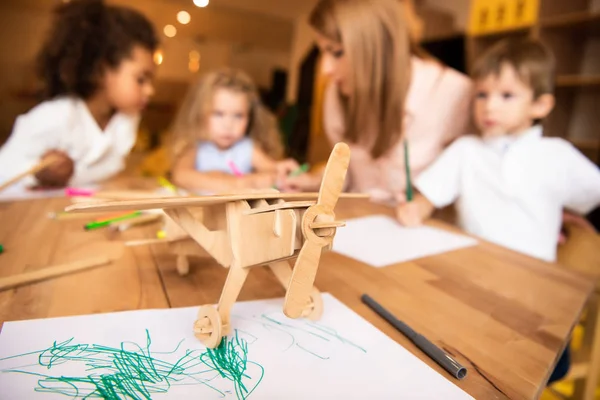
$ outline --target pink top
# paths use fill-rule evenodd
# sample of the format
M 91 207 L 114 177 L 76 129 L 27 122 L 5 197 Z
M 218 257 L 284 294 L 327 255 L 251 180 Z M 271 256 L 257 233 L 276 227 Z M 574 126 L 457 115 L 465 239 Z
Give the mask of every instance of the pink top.
M 430 164 L 452 140 L 465 133 L 469 121 L 472 85 L 469 78 L 457 71 L 434 62 L 413 57 L 411 61 L 412 75 L 406 101 L 406 116 L 404 122 L 404 134 L 408 141 L 411 173 L 412 180 Z M 404 200 L 406 183 L 404 164 L 404 147 L 401 140 L 392 150 L 378 159 L 373 159 L 366 147 L 359 144 L 349 144 L 351 149 L 351 159 L 347 179 L 348 190 L 355 192 L 370 193 L 373 199 L 392 202 Z M 324 128 L 330 142 L 334 144 L 343 140 L 344 127 L 345 123 L 335 84 L 330 84 L 326 90 L 324 102 Z

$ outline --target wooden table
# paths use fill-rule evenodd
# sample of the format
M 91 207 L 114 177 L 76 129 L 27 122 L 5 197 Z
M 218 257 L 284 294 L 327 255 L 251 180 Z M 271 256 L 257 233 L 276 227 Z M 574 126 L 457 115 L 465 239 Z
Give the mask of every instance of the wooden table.
M 140 247 L 126 250 L 120 258 L 106 266 L 41 283 L 0 292 L 0 322 L 15 320 L 109 312 L 148 308 L 161 308 L 168 307 L 165 293 L 150 248 Z M 61 210 L 70 203 L 66 198 L 4 203 L 0 203 L 0 242 L 4 247 L 4 253 L 0 255 L 0 277 L 33 271 L 48 266 L 88 258 L 96 254 L 116 254 L 124 249 L 107 239 L 105 230 L 84 232 L 83 225 L 91 219 L 72 221 L 57 221 L 48 218 L 47 213 Z M 130 235 L 140 233 L 130 231 Z
M 322 257 L 316 283 L 321 291 L 330 293 L 445 376 L 445 372 L 360 301 L 360 294 L 368 293 L 416 330 L 456 357 L 469 371 L 466 380 L 454 382 L 477 399 L 534 399 L 540 395 L 593 287 L 591 283 L 567 271 L 487 243 L 478 246 L 378 269 L 330 252 Z M 167 252 L 164 244 L 150 247 L 126 248 L 122 257 L 111 265 L 42 283 L 0 293 L 0 321 L 95 313 L 135 309 L 190 306 L 217 302 L 228 271 L 209 259 L 192 259 L 189 276 L 182 277 L 176 272 L 175 257 Z M 45 213 L 57 210 L 68 203 L 64 198 L 54 200 L 0 204 L 0 243 L 4 244 L 6 252 L 0 256 L 0 277 L 83 257 L 90 251 L 115 251 L 105 232 L 83 232 L 82 222 L 60 222 L 49 220 Z M 253 268 L 239 297 L 240 301 L 284 296 L 284 290 L 266 268 Z M 341 200 L 336 211 L 340 219 L 372 214 L 392 215 L 392 209 L 360 200 Z M 139 238 L 156 230 L 156 226 L 125 233 L 127 239 Z

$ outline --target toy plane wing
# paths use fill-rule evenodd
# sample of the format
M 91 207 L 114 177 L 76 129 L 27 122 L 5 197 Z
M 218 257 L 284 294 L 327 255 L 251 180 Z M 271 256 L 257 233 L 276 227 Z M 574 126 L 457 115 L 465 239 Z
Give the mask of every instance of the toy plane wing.
M 96 212 L 115 211 L 136 210 L 163 209 L 183 207 L 198 207 L 222 204 L 230 202 L 246 200 L 281 200 L 288 201 L 317 200 L 319 193 L 274 193 L 256 193 L 225 195 L 220 195 L 189 197 L 163 197 L 129 200 L 107 201 L 95 201 L 88 203 L 79 203 L 71 205 L 64 209 L 68 212 Z M 342 198 L 368 198 L 368 194 L 346 193 L 339 196 Z

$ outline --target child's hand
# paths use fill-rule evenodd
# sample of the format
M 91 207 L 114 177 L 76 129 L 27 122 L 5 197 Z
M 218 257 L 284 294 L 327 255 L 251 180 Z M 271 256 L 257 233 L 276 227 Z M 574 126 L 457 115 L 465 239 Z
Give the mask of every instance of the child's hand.
M 66 153 L 56 150 L 50 150 L 43 155 L 41 162 L 51 157 L 55 160 L 53 163 L 35 174 L 35 177 L 39 183 L 39 187 L 63 187 L 67 185 L 74 172 L 74 162 Z
M 277 176 L 276 177 L 278 182 L 283 182 L 291 173 L 295 171 L 300 167 L 298 163 L 292 158 L 290 158 L 277 162 L 275 167 Z
M 400 204 L 397 208 L 396 213 L 398 221 L 403 225 L 407 227 L 416 227 L 421 225 L 423 221 L 422 218 L 422 212 L 419 203 L 413 201 Z
M 282 181 L 278 181 L 278 186 L 282 191 L 287 192 L 314 192 L 319 191 L 322 177 L 314 174 L 308 173 L 303 173 L 297 176 L 285 177 Z
M 276 178 L 275 174 L 271 173 L 255 173 L 248 176 L 251 180 L 251 187 L 258 189 L 264 189 L 271 188 L 275 185 Z

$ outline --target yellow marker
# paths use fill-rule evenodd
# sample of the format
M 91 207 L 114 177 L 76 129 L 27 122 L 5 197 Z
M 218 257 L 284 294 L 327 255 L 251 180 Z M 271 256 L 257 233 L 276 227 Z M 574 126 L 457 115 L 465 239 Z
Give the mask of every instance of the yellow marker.
M 164 177 L 160 176 L 162 177 L 158 177 L 158 181 L 160 185 L 172 192 L 175 193 L 177 193 L 177 189 L 175 185 L 172 184 L 169 180 Z
M 165 231 L 163 230 L 159 230 L 161 231 L 158 231 L 156 235 L 158 239 L 165 239 L 166 237 L 167 236 Z

